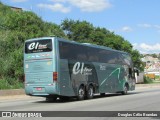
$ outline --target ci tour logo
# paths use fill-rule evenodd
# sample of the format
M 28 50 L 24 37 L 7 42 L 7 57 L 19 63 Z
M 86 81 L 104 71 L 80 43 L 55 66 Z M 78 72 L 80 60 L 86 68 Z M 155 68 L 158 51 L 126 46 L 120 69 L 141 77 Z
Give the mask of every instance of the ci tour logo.
M 88 75 L 92 75 L 92 69 L 89 68 L 84 66 L 84 63 L 76 62 L 73 67 L 73 71 L 72 69 L 73 74 L 75 74 L 75 75 L 80 73 L 81 74 Z
M 47 48 L 47 44 L 41 45 L 43 44 L 39 44 L 39 42 L 35 43 L 37 42 L 32 42 L 34 43 L 31 43 L 28 47 L 29 50 L 38 49 L 46 49 Z

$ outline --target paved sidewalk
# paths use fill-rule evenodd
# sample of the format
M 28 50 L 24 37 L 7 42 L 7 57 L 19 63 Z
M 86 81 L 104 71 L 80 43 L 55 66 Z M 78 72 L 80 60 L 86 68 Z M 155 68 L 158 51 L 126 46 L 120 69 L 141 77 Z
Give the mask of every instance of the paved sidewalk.
M 18 95 L 24 95 L 25 93 L 24 89 L 9 89 L 7 90 L 0 90 L 0 98 L 1 96 L 5 96 Z
M 32 97 L 30 96 L 28 96 L 24 94 L 22 95 L 16 95 L 4 96 L 0 96 L 0 102 L 5 101 L 11 100 L 15 100 L 16 98 L 16 100 L 23 99 L 27 99 L 28 97 L 28 99 Z
M 25 95 L 25 93 L 24 89 L 11 89 L 7 90 L 0 90 L 0 101 L 7 100 L 20 99 L 30 97 L 30 96 Z

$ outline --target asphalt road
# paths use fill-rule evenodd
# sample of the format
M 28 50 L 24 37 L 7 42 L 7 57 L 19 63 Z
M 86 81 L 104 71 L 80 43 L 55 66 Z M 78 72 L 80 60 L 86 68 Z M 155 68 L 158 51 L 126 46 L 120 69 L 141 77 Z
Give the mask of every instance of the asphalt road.
M 16 98 L 12 97 L 7 100 L 3 99 L 1 99 L 0 104 L 0 111 L 160 111 L 160 87 L 148 88 L 138 88 L 134 91 L 133 92 L 129 92 L 128 95 L 112 94 L 106 94 L 105 98 L 100 96 L 101 95 L 97 95 L 93 98 L 95 99 L 80 101 L 76 101 L 75 99 L 71 99 L 68 101 L 62 101 L 58 100 L 54 102 L 46 102 L 44 98 L 34 97 L 29 97 L 23 96 L 20 98 Z M 160 118 L 150 117 L 145 118 L 139 117 L 141 120 L 152 119 L 160 119 Z M 118 120 L 125 119 L 130 119 L 132 120 L 134 118 L 118 117 Z M 99 118 L 97 117 L 93 119 L 107 119 L 102 117 Z M 92 119 L 88 117 L 84 118 L 82 119 Z M 76 114 L 71 112 L 70 112 L 71 115 Z M 96 116 L 96 112 L 92 113 Z M 39 120 L 39 118 L 35 118 L 35 120 Z M 16 118 L 11 118 L 16 120 L 18 119 Z M 73 116 L 70 120 L 74 119 Z M 108 118 L 111 119 L 117 119 L 115 118 Z M 60 119 L 59 117 L 56 119 Z M 75 119 L 79 119 L 81 118 L 77 118 Z M 61 116 L 61 112 L 60 115 L 58 116 Z M 87 113 L 83 114 L 86 115 Z M 50 119 L 52 118 L 47 118 Z

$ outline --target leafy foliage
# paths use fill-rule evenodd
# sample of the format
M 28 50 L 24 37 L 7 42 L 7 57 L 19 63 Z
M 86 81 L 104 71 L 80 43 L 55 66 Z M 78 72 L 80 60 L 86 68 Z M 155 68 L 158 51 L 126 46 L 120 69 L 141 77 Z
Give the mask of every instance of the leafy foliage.
M 130 43 L 121 36 L 115 34 L 115 33 L 111 32 L 105 28 L 95 27 L 90 23 L 86 21 L 81 21 L 77 20 L 77 21 L 67 19 L 62 22 L 60 26 L 53 23 L 45 22 L 39 17 L 35 14 L 31 12 L 27 11 L 23 11 L 17 12 L 13 11 L 10 7 L 3 5 L 0 1 L 0 69 L 0 89 L 9 88 L 13 88 L 22 87 L 21 82 L 22 84 L 23 78 L 23 51 L 24 41 L 31 38 L 47 36 L 54 35 L 72 40 L 79 42 L 84 42 L 96 44 L 105 46 L 110 47 L 114 49 L 120 50 L 128 52 L 132 55 L 133 60 L 136 67 L 142 66 L 142 70 L 143 68 L 142 63 L 140 59 L 140 55 L 138 51 L 134 50 L 133 49 L 131 43 Z M 21 84 L 16 84 L 19 83 Z
M 133 47 L 130 42 L 129 42 L 126 40 L 121 36 L 117 35 L 112 32 L 111 32 L 105 28 L 95 27 L 91 24 L 85 21 L 78 21 L 80 20 L 75 21 L 67 19 L 63 21 L 61 25 L 62 29 L 66 32 L 65 33 L 69 40 L 70 39 L 74 40 L 78 42 L 83 42 L 92 43 L 109 47 L 113 49 L 124 51 L 130 53 L 133 59 L 134 65 L 141 70 L 145 69 L 144 68 L 144 66 L 140 58 L 141 58 L 139 51 L 133 49 Z
M 144 84 L 149 84 L 153 83 L 153 80 L 150 78 L 146 76 L 144 76 Z
M 52 34 L 62 37 L 66 37 L 62 29 L 58 25 L 51 23 L 43 22 L 41 18 L 40 18 L 35 14 L 31 12 L 25 11 L 20 12 L 16 12 L 10 9 L 10 7 L 4 6 L 1 2 L 0 5 L 0 52 L 0 86 L 1 84 L 0 89 L 5 88 L 15 88 L 20 86 L 18 85 L 17 84 L 19 80 L 20 84 L 23 80 L 23 51 L 24 41 L 27 39 L 38 37 L 48 36 Z

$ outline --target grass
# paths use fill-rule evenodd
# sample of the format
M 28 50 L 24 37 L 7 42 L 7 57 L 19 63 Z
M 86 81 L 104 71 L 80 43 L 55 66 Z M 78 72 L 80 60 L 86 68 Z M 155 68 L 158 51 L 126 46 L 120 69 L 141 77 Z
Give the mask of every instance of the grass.
M 3 78 L 1 79 L 0 80 L 0 90 L 9 89 L 19 89 L 24 88 L 24 87 L 23 83 L 22 83 L 15 79 L 11 78 Z
M 160 80 L 160 76 L 158 75 L 156 75 L 155 78 L 156 80 Z
M 148 77 L 144 76 L 144 84 L 160 84 L 159 76 L 155 78 L 155 80 Z
M 160 80 L 155 80 L 154 79 L 153 84 L 160 84 Z
M 152 84 L 154 80 L 153 80 L 150 78 L 146 76 L 144 76 L 144 84 Z

